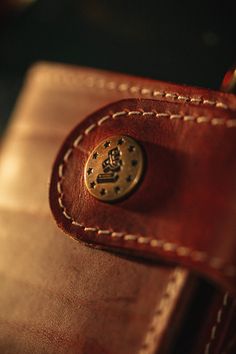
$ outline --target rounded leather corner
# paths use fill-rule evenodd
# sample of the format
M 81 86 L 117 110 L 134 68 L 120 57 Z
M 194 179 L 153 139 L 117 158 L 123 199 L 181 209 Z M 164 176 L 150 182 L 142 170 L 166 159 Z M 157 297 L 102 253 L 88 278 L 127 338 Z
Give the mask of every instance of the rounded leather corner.
M 236 269 L 232 252 L 235 212 L 232 204 L 229 186 L 233 187 L 236 173 L 236 167 L 232 157 L 235 151 L 236 123 L 232 112 L 227 112 L 215 107 L 191 107 L 181 104 L 148 99 L 125 99 L 111 104 L 91 114 L 70 133 L 63 144 L 54 163 L 50 186 L 50 207 L 59 227 L 74 238 L 106 248 L 122 250 L 144 257 L 162 259 L 168 262 L 180 264 L 208 276 L 232 289 L 235 285 Z M 142 183 L 135 193 L 115 204 L 104 203 L 94 198 L 87 190 L 84 181 L 84 167 L 91 151 L 103 140 L 112 135 L 127 135 L 137 140 L 143 148 L 147 157 L 147 169 Z M 222 250 L 222 230 L 226 216 L 233 222 Z M 228 169 L 222 184 L 222 175 L 217 172 Z M 224 142 L 225 154 L 219 153 L 219 147 Z M 220 186 L 222 194 L 216 195 Z

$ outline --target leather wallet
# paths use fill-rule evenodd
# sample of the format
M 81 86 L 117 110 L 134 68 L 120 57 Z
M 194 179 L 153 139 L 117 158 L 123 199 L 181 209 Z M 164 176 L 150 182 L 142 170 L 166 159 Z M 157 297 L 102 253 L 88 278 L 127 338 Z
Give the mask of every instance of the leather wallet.
M 224 354 L 235 353 L 236 347 L 235 327 L 236 323 L 235 299 L 236 291 L 235 233 L 236 227 L 236 163 L 235 158 L 236 138 L 235 95 L 91 69 L 55 64 L 41 63 L 31 67 L 7 132 L 2 143 L 0 166 L 0 217 L 1 227 L 0 250 L 1 289 L 0 296 L 0 353 L 8 353 L 157 354 Z M 144 154 L 145 166 L 141 183 L 130 195 L 114 203 L 109 203 L 96 199 L 85 186 L 87 158 L 102 141 L 110 143 L 110 137 L 131 137 L 140 145 Z

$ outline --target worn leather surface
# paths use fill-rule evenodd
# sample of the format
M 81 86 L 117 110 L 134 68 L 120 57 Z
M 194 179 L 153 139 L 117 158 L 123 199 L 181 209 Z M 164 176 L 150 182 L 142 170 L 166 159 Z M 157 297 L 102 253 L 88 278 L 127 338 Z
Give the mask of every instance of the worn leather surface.
M 173 344 L 182 332 L 190 304 L 195 301 L 196 289 L 199 280 L 189 275 L 189 271 L 159 263 L 151 263 L 87 247 L 82 243 L 77 242 L 63 234 L 56 225 L 49 209 L 48 197 L 49 179 L 53 162 L 58 149 L 70 130 L 87 116 L 109 103 L 126 97 L 148 95 L 144 92 L 132 93 L 120 85 L 125 83 L 129 86 L 139 85 L 151 89 L 170 88 L 174 90 L 174 86 L 116 74 L 58 65 L 40 64 L 31 70 L 13 116 L 11 125 L 2 143 L 0 165 L 0 353 L 107 353 L 111 354 L 124 353 L 159 353 L 163 354 L 173 352 Z M 212 344 L 211 334 L 216 322 L 218 310 L 221 310 L 223 294 L 221 290 L 212 287 L 214 300 L 204 309 L 204 316 L 200 323 L 204 334 L 193 331 L 196 341 L 205 349 L 210 339 L 212 348 L 226 348 L 222 343 L 227 339 L 228 330 L 218 332 Z M 228 309 L 224 306 L 221 324 L 225 330 L 225 320 L 232 324 Z M 220 99 L 225 104 L 233 105 L 231 96 L 222 95 Z M 198 94 L 204 94 L 206 98 L 218 98 L 217 94 L 199 90 Z M 185 338 L 185 347 L 190 354 L 196 348 Z M 177 87 L 180 92 L 188 89 Z M 177 99 L 166 97 L 171 102 Z M 104 87 L 101 82 L 111 85 Z M 230 300 L 227 305 L 232 308 Z M 194 108 L 196 103 L 190 103 Z
M 214 107 L 190 106 L 190 104 L 146 99 L 130 99 L 113 103 L 89 116 L 71 132 L 60 151 L 54 166 L 50 192 L 51 207 L 58 223 L 66 232 L 79 239 L 107 247 L 132 252 L 137 255 L 170 261 L 186 266 L 219 282 L 230 291 L 236 292 L 236 243 L 235 239 L 236 225 L 236 162 L 235 158 L 236 144 L 236 124 L 235 113 L 230 110 Z M 123 201 L 111 204 L 100 202 L 88 193 L 84 181 L 84 166 L 89 155 L 99 142 L 114 135 L 128 135 L 137 140 L 142 146 L 146 156 L 147 164 L 144 179 L 137 191 Z

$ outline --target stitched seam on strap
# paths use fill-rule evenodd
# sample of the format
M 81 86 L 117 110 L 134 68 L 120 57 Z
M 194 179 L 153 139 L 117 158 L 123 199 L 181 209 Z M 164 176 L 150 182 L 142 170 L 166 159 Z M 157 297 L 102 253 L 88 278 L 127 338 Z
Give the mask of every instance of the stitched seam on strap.
M 81 85 L 81 80 L 76 81 L 74 80 L 78 78 L 83 80 L 83 84 L 90 88 L 105 89 L 111 91 L 127 92 L 132 95 L 140 94 L 141 96 L 150 97 L 164 97 L 164 98 L 185 103 L 191 103 L 197 105 L 214 106 L 218 108 L 229 109 L 229 106 L 225 103 L 221 101 L 217 100 L 213 100 L 207 99 L 200 95 L 193 96 L 182 94 L 177 93 L 179 92 L 172 92 L 164 90 L 160 90 L 146 87 L 142 85 L 135 85 L 129 82 L 119 82 L 112 80 L 111 81 L 103 78 L 103 77 L 85 76 L 80 74 L 79 73 L 77 77 L 76 74 L 71 78 L 66 75 L 59 72 L 56 77 L 62 80 L 63 85 L 66 86 L 67 82 L 73 87 L 75 83 L 76 84 Z
M 217 313 L 216 319 L 211 329 L 210 336 L 210 338 L 207 344 L 206 345 L 204 352 L 204 354 L 210 354 L 213 341 L 216 339 L 216 335 L 217 329 L 220 324 L 222 320 L 222 316 L 223 312 L 227 305 L 228 301 L 228 293 L 225 293 L 223 299 L 222 303 Z
M 151 323 L 145 336 L 144 341 L 138 354 L 155 354 L 156 350 L 157 341 L 160 329 L 160 323 L 162 323 L 162 318 L 164 318 L 167 311 L 169 307 L 168 306 L 172 299 L 175 294 L 175 290 L 181 274 L 181 270 L 178 268 L 176 268 L 173 274 L 170 275 L 167 285 L 157 306 L 154 311 L 154 315 L 151 321 Z
M 81 142 L 89 133 L 112 119 L 119 119 L 120 116 L 132 117 L 132 115 L 136 115 L 145 116 L 152 115 L 158 118 L 174 120 L 177 119 L 186 124 L 191 124 L 188 122 L 194 122 L 198 124 L 210 124 L 211 126 L 215 126 L 219 125 L 228 128 L 236 127 L 236 120 L 231 119 L 227 120 L 222 120 L 222 118 L 194 117 L 193 115 L 190 121 L 190 116 L 173 114 L 169 113 L 152 111 L 130 111 L 127 109 L 103 117 L 85 129 L 84 133 L 79 135 L 72 144 L 72 147 L 67 150 L 64 156 L 63 161 L 58 168 L 58 175 L 59 179 L 57 184 L 58 200 L 59 205 L 65 218 L 71 222 L 75 226 L 81 227 L 86 232 L 93 232 L 99 235 L 100 237 L 105 236 L 109 236 L 113 239 L 122 239 L 126 242 L 136 242 L 140 244 L 147 244 L 153 248 L 158 248 L 165 252 L 174 252 L 179 257 L 189 257 L 195 262 L 208 264 L 210 268 L 223 272 L 228 277 L 236 277 L 236 266 L 232 265 L 224 265 L 224 261 L 222 259 L 214 257 L 208 257 L 207 253 L 199 250 L 195 250 L 188 247 L 177 245 L 177 244 L 159 239 L 134 235 L 124 232 L 117 232 L 113 230 L 102 230 L 96 227 L 85 226 L 84 224 L 77 221 L 69 214 L 63 202 L 63 194 L 62 181 L 64 177 L 64 169 L 75 148 L 78 148 Z
M 104 80 L 104 85 L 101 87 L 100 84 L 100 80 L 93 78 L 93 84 L 90 84 L 90 87 L 94 87 L 120 91 L 121 92 L 128 92 L 132 94 L 136 94 L 138 93 L 144 96 L 163 97 L 168 99 L 175 100 L 185 103 L 192 103 L 198 105 L 203 105 L 214 106 L 218 108 L 229 109 L 228 105 L 221 101 L 215 100 L 210 100 L 206 99 L 201 96 L 191 97 L 193 96 L 180 94 L 176 92 L 170 92 L 165 90 L 161 90 L 152 89 L 141 86 L 135 86 L 129 83 L 118 83 L 114 81 L 109 82 Z

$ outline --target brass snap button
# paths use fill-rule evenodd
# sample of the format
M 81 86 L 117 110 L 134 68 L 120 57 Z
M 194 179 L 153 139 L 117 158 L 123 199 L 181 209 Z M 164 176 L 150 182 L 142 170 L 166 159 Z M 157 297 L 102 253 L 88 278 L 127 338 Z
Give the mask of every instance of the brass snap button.
M 86 163 L 84 171 L 84 176 L 85 184 L 90 194 L 101 201 L 110 202 L 116 201 L 126 196 L 132 192 L 141 180 L 144 168 L 144 158 L 142 150 L 138 143 L 133 139 L 127 136 L 112 136 L 102 141 L 91 153 Z

